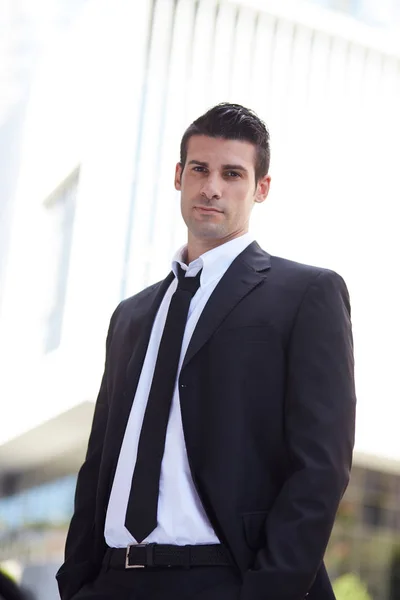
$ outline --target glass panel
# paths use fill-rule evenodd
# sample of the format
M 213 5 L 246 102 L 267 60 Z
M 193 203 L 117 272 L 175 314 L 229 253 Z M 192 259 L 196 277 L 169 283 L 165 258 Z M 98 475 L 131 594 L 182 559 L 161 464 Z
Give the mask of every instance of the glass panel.
M 47 280 L 48 289 L 47 294 L 46 321 L 44 339 L 44 347 L 46 352 L 50 352 L 59 346 L 61 338 L 62 324 L 68 279 L 69 266 L 75 210 L 75 203 L 78 185 L 79 172 L 75 171 L 45 202 L 45 207 L 47 215 L 45 237 L 47 251 L 46 258 L 48 275 Z
M 0 499 L 0 560 L 6 560 L 10 558 L 16 558 L 30 562 L 45 557 L 51 558 L 57 553 L 62 555 L 67 528 L 72 515 L 76 476 L 72 475 L 24 491 L 9 497 Z

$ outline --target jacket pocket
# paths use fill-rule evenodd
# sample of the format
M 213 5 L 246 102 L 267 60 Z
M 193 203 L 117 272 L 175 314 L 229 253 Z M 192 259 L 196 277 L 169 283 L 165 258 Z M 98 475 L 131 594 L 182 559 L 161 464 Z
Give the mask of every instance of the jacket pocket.
M 255 512 L 242 513 L 242 517 L 244 526 L 244 532 L 247 545 L 254 550 L 258 550 L 264 546 L 266 542 L 265 523 L 268 513 L 268 511 L 253 511 Z

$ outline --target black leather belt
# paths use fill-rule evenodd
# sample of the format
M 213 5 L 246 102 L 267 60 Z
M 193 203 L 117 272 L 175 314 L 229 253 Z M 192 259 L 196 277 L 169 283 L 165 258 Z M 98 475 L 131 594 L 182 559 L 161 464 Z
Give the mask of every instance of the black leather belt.
M 188 545 L 184 546 L 156 544 L 151 543 L 128 546 L 127 548 L 108 548 L 105 555 L 103 562 L 108 568 L 121 569 L 129 569 L 149 567 L 181 567 L 188 568 L 198 566 L 232 566 L 233 564 L 225 547 L 219 544 L 205 545 Z

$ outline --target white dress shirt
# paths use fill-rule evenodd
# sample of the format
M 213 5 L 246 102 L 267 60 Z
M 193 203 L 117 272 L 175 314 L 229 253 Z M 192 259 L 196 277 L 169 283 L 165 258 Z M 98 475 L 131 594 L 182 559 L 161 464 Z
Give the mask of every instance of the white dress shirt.
M 196 490 L 192 479 L 184 440 L 179 397 L 178 381 L 180 369 L 191 338 L 199 318 L 207 302 L 219 281 L 233 261 L 254 239 L 247 233 L 205 253 L 187 266 L 182 260 L 186 247 L 181 248 L 175 255 L 172 265 L 173 272 L 177 275 L 177 262 L 186 272 L 186 276 L 195 276 L 201 268 L 200 287 L 191 301 L 181 351 L 177 379 L 175 385 L 167 430 L 164 453 L 161 468 L 158 508 L 158 525 L 143 542 L 178 545 L 220 543 L 209 521 Z M 147 351 L 122 444 L 109 501 L 104 530 L 106 543 L 111 547 L 124 547 L 137 543 L 124 524 L 133 473 L 136 461 L 139 438 L 161 339 L 171 298 L 177 287 L 177 278 L 175 277 L 163 298 L 154 322 Z

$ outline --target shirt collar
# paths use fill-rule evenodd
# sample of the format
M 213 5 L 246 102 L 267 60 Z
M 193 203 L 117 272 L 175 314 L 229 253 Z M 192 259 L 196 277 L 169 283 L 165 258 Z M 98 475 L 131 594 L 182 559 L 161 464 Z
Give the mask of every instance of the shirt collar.
M 196 276 L 198 272 L 202 269 L 200 280 L 200 286 L 204 286 L 223 275 L 235 259 L 254 239 L 250 232 L 243 235 L 217 247 L 203 254 L 188 265 L 183 261 L 187 246 L 183 246 L 175 253 L 172 263 L 172 270 L 177 278 L 177 263 L 181 266 L 183 270 L 187 271 L 187 276 Z

